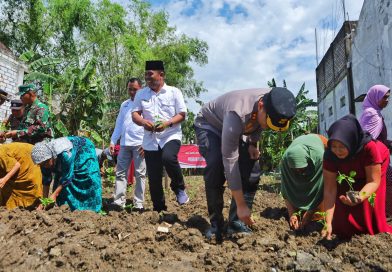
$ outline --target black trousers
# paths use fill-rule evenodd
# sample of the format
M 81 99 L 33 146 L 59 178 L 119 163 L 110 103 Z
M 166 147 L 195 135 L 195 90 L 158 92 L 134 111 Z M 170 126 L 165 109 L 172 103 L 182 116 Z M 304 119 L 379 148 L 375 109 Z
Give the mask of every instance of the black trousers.
M 165 197 L 163 189 L 162 181 L 163 173 L 163 167 L 165 167 L 167 173 L 171 180 L 170 188 L 174 191 L 176 195 L 180 190 L 185 190 L 185 185 L 184 180 L 180 166 L 178 160 L 178 154 L 181 144 L 180 140 L 172 140 L 165 144 L 163 148 L 160 148 L 156 151 L 149 151 L 145 150 L 145 158 L 146 164 L 149 183 L 149 188 L 154 210 L 159 212 L 167 209 L 165 202 Z
M 204 171 L 204 177 L 208 211 L 210 218 L 211 224 L 221 228 L 223 227 L 224 220 L 222 212 L 224 204 L 223 199 L 224 188 L 223 186 L 226 180 L 225 176 L 221 150 L 222 142 L 220 137 L 211 131 L 195 127 L 196 135 L 200 153 L 205 158 L 207 165 Z M 248 144 L 241 140 L 239 142 L 239 165 L 241 176 L 242 189 L 244 194 L 254 194 L 258 187 L 259 180 L 250 180 L 250 175 L 256 160 L 249 159 Z

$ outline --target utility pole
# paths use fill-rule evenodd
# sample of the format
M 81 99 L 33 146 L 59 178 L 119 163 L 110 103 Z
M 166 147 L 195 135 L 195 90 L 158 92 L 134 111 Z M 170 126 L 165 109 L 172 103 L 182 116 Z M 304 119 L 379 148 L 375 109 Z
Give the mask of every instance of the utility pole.
M 318 57 L 318 45 L 317 32 L 317 28 L 315 28 L 315 45 L 316 49 L 315 47 L 316 51 L 316 66 L 317 68 L 319 64 Z

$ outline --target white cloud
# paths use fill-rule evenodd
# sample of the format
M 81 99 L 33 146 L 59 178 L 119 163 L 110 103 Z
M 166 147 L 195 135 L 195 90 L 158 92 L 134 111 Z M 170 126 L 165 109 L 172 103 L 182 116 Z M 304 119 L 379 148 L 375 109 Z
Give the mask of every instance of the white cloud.
M 196 37 L 207 42 L 209 46 L 208 57 L 208 64 L 202 67 L 194 66 L 196 80 L 203 81 L 208 92 L 201 95 L 202 101 L 207 101 L 231 90 L 255 87 L 265 87 L 270 79 L 274 77 L 279 85 L 285 79 L 289 87 L 295 94 L 304 81 L 312 98 L 316 100 L 316 86 L 315 79 L 316 57 L 314 28 L 318 28 L 319 55 L 320 59 L 340 27 L 343 21 L 342 0 L 318 0 L 312 1 L 302 0 L 170 0 L 168 1 L 152 1 L 155 9 L 164 9 L 169 15 L 170 24 L 177 27 L 177 31 L 192 37 Z M 358 19 L 363 0 L 346 0 L 346 9 L 351 20 Z M 190 103 L 190 109 L 197 111 L 196 103 Z M 229 13 L 228 9 L 237 10 L 237 13 Z M 225 3 L 226 12 L 222 12 Z M 193 10 L 194 5 L 199 8 Z

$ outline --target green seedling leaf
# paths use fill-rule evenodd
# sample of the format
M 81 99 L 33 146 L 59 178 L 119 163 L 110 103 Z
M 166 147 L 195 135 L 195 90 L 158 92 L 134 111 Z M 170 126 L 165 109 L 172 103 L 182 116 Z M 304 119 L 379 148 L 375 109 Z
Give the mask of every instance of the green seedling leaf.
M 39 199 L 43 207 L 45 208 L 49 205 L 54 203 L 54 200 L 51 198 L 41 198 Z
M 377 193 L 373 193 L 369 196 L 368 201 L 369 203 L 373 208 L 375 204 L 376 194 Z
M 326 230 L 327 228 L 327 223 L 326 219 L 327 215 L 327 212 L 315 212 L 316 215 L 318 215 L 322 216 L 322 219 L 318 220 L 317 222 L 323 225 L 323 230 Z
M 124 209 L 128 211 L 132 211 L 134 207 L 134 205 L 132 204 L 127 204 L 129 205 L 125 205 Z
M 338 171 L 338 175 L 336 179 L 339 184 L 342 184 L 343 181 L 346 181 L 351 191 L 354 191 L 352 184 L 355 183 L 355 179 L 353 178 L 356 174 L 356 172 L 354 171 L 350 171 L 350 176 L 348 176 L 339 172 Z
M 107 214 L 108 213 L 103 210 L 99 210 L 101 211 L 97 212 L 99 215 L 106 216 Z

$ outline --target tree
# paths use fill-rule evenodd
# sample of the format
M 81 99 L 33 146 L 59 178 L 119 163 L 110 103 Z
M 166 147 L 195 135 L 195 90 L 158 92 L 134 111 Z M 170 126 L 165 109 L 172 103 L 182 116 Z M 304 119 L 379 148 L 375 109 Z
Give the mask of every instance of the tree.
M 179 87 L 187 98 L 197 99 L 201 92 L 205 91 L 201 83 L 193 80 L 193 70 L 189 64 L 193 63 L 204 65 L 207 61 L 207 45 L 204 41 L 178 34 L 175 27 L 169 25 L 167 12 L 161 11 L 153 11 L 148 3 L 138 0 L 131 0 L 127 9 L 120 5 L 109 0 L 0 0 L 1 11 L 0 16 L 0 39 L 18 56 L 30 50 L 34 56 L 30 61 L 49 59 L 58 59 L 62 61 L 54 66 L 36 69 L 30 73 L 29 79 L 40 80 L 43 88 L 50 82 L 50 87 L 44 90 L 45 98 L 54 98 L 54 102 L 65 107 L 61 116 L 56 113 L 56 120 L 63 122 L 69 133 L 75 133 L 83 125 L 87 125 L 108 140 L 109 132 L 114 126 L 120 103 L 127 97 L 126 86 L 127 79 L 131 77 L 143 78 L 145 60 L 162 59 L 165 63 L 168 84 Z M 88 119 L 87 116 L 91 102 L 99 108 Z M 42 78 L 43 74 L 52 77 L 52 81 Z M 97 93 L 99 101 L 93 98 Z M 41 80 L 37 73 L 41 73 Z

